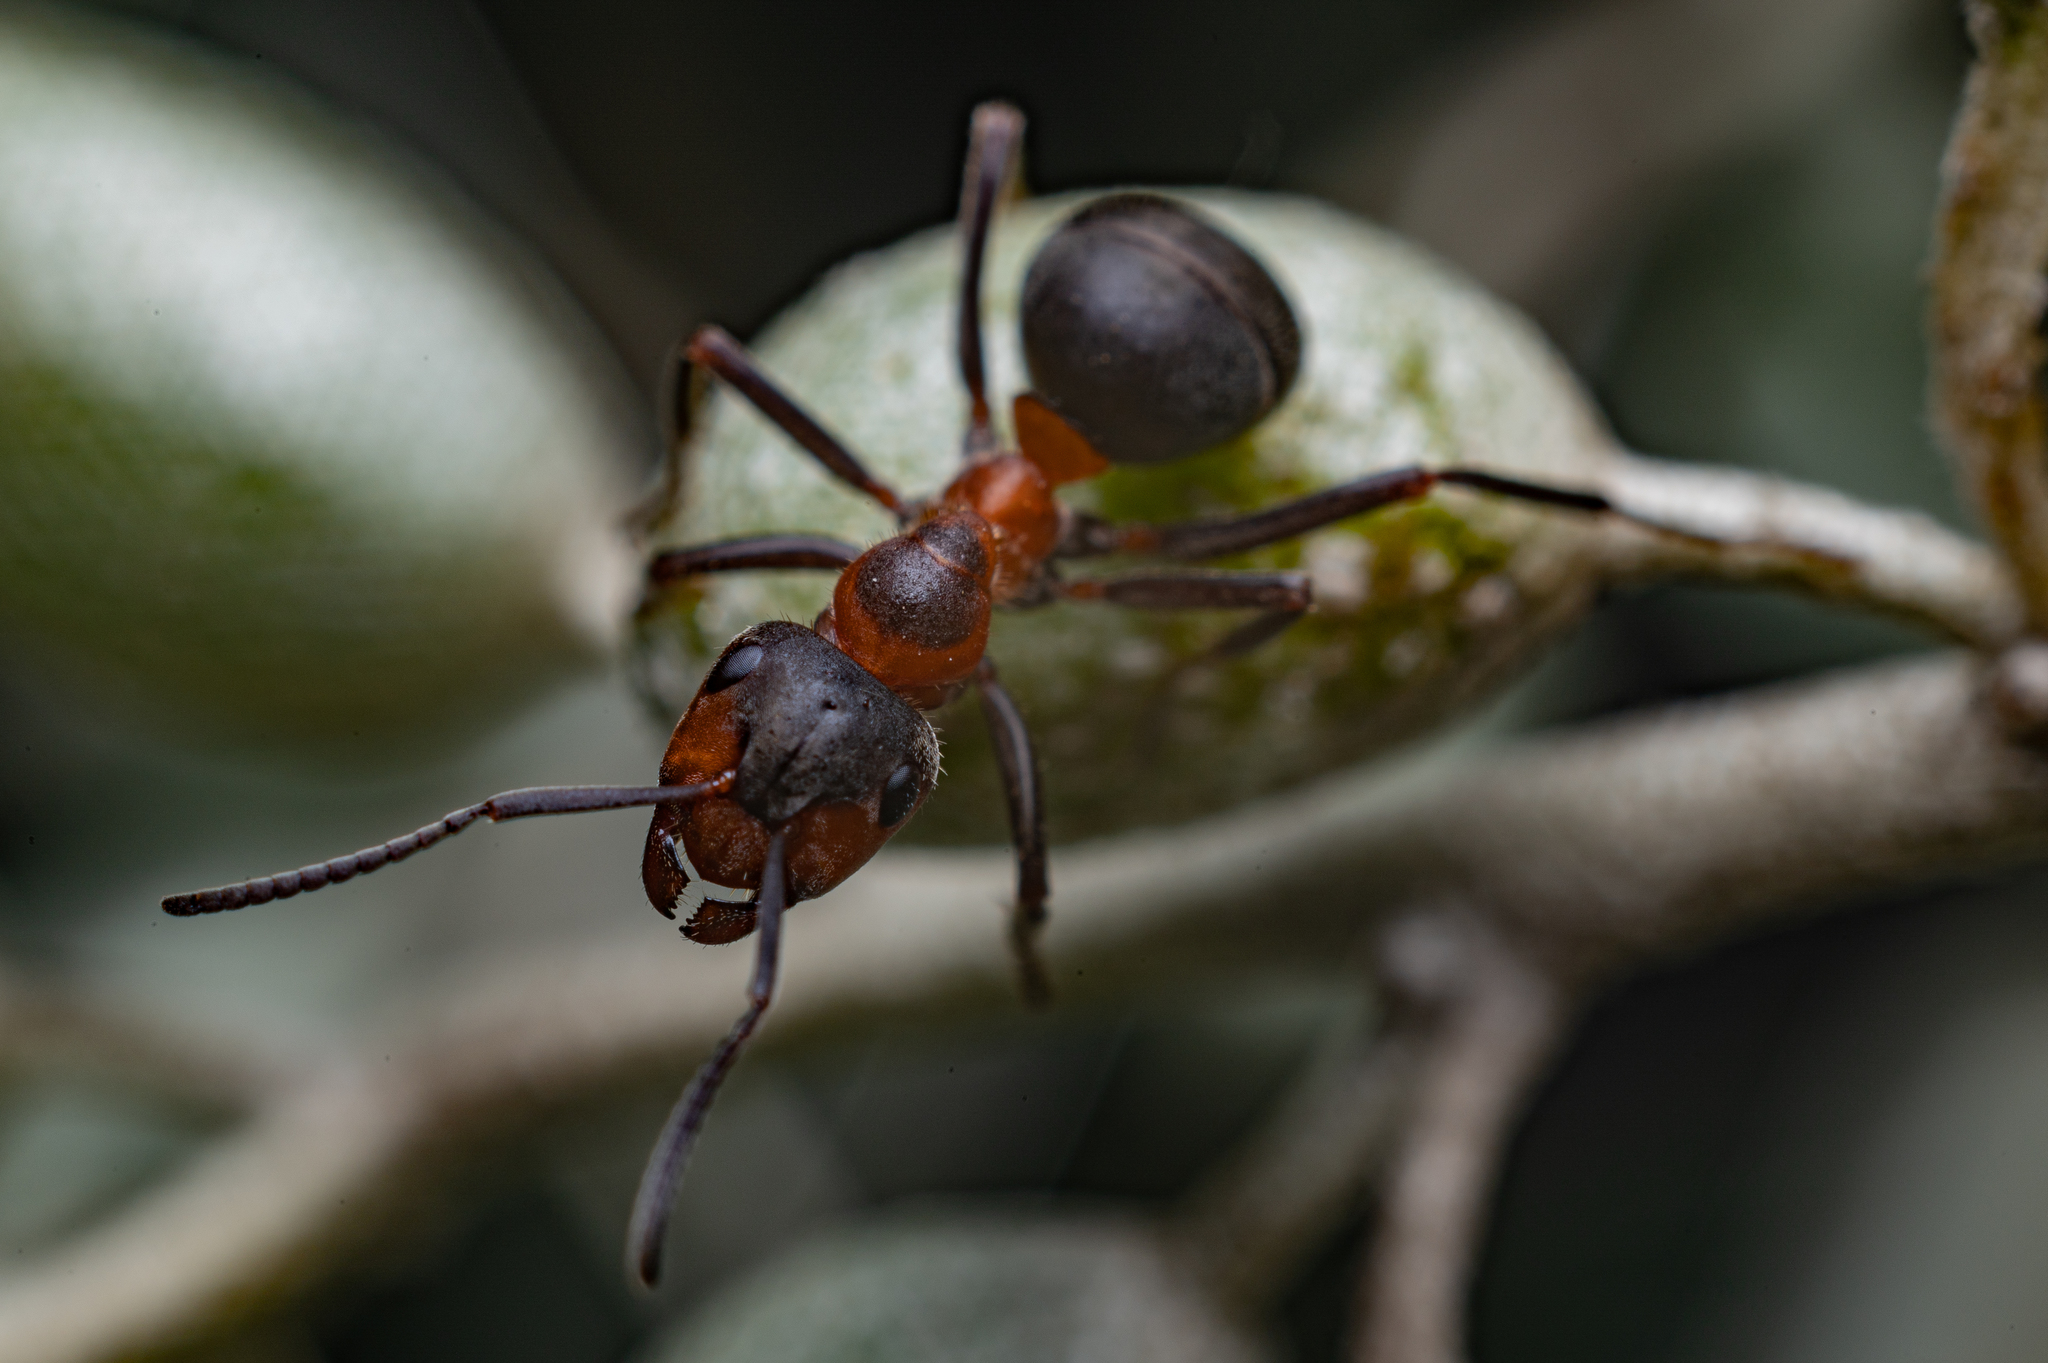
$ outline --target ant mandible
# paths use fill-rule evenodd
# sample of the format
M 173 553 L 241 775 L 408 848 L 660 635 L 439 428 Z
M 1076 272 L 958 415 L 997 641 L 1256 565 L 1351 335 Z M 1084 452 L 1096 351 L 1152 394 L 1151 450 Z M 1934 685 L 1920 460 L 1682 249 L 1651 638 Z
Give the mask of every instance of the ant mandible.
M 1280 287 L 1243 247 L 1193 211 L 1156 194 L 1118 193 L 1089 202 L 1047 239 L 1028 271 L 1022 300 L 1024 353 L 1035 387 L 1013 400 L 1014 450 L 999 445 L 985 386 L 980 281 L 990 224 L 1018 163 L 1025 120 L 1011 105 L 987 102 L 973 112 L 960 214 L 964 258 L 958 298 L 958 365 L 970 402 L 961 474 L 934 497 L 909 501 L 872 476 L 857 457 L 774 383 L 730 335 L 710 325 L 683 348 L 684 365 L 732 386 L 833 475 L 895 515 L 901 532 L 866 549 L 802 533 L 745 538 L 661 552 L 648 563 L 644 609 L 695 575 L 757 569 L 830 569 L 839 573 L 831 603 L 810 627 L 776 620 L 744 630 L 720 653 L 673 732 L 654 787 L 534 787 L 500 794 L 387 843 L 294 871 L 164 899 L 164 911 L 182 916 L 242 908 L 330 886 L 406 858 L 478 821 L 654 805 L 642 866 L 643 886 L 655 909 L 670 918 L 690 881 L 754 893 L 746 900 L 703 899 L 680 931 L 703 945 L 758 938 L 746 1009 L 681 1095 L 649 1158 L 628 1228 L 627 1263 L 643 1283 L 654 1284 L 673 1198 L 710 1104 L 773 996 L 783 912 L 836 886 L 866 863 L 921 807 L 939 775 L 939 741 L 922 714 L 974 687 L 991 724 L 1019 866 L 1008 933 L 1027 1000 L 1040 1004 L 1050 993 L 1036 950 L 1048 893 L 1041 782 L 1027 727 L 985 653 L 992 610 L 1080 599 L 1145 609 L 1254 611 L 1216 650 L 1228 656 L 1269 641 L 1312 606 L 1310 579 L 1300 572 L 1167 571 L 1081 579 L 1062 577 L 1059 562 L 1118 554 L 1194 562 L 1243 552 L 1454 484 L 1588 513 L 1612 510 L 1605 498 L 1461 468 L 1389 470 L 1243 516 L 1167 524 L 1109 523 L 1066 506 L 1053 492 L 1122 464 L 1164 463 L 1221 444 L 1257 424 L 1286 396 L 1300 365 L 1300 332 Z M 691 384 L 682 372 L 671 395 L 686 429 Z

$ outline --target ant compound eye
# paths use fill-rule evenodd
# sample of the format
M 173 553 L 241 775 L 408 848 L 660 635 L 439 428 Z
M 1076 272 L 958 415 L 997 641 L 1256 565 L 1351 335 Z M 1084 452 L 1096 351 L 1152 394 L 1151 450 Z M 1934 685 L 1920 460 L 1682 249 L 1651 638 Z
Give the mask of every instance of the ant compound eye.
M 893 828 L 903 822 L 915 807 L 919 793 L 918 773 L 914 764 L 906 762 L 893 771 L 884 786 L 879 809 L 878 821 L 883 828 Z
M 753 672 L 765 654 L 763 648 L 757 644 L 748 644 L 729 652 L 717 663 L 702 685 L 702 693 L 706 695 L 714 694 L 735 684 Z

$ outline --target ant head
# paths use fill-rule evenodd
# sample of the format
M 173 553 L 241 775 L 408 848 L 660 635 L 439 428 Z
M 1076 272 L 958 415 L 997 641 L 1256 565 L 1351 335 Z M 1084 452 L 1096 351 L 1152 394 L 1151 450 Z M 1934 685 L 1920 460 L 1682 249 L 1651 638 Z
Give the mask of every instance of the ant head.
M 749 629 L 734 639 L 705 678 L 700 696 L 730 688 L 744 746 L 729 799 L 769 828 L 779 827 L 805 809 L 836 801 L 862 801 L 879 796 L 878 823 L 891 832 L 916 810 L 938 777 L 938 739 L 922 716 L 838 648 L 804 626 L 771 621 Z

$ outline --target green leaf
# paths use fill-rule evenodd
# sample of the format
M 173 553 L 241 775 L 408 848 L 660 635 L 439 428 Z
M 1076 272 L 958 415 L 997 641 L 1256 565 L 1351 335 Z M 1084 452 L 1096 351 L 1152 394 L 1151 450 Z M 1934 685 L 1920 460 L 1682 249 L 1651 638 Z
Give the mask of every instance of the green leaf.
M 1152 1238 L 1136 1226 L 1113 1221 L 983 1216 L 975 1217 L 894 1217 L 821 1238 L 796 1250 L 721 1295 L 640 1357 L 643 1363 L 1255 1363 L 1267 1354 L 1219 1316 L 1173 1269 Z

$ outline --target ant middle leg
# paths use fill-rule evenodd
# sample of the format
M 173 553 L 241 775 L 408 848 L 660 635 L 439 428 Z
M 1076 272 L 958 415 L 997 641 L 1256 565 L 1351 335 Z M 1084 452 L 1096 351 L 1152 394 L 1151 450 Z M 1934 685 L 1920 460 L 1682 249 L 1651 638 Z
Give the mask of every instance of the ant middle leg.
M 842 570 L 858 558 L 861 551 L 854 546 L 821 535 L 786 534 L 746 537 L 665 551 L 648 561 L 641 600 L 636 613 L 645 617 L 682 583 L 693 576 L 730 571 L 785 569 L 815 569 Z
M 1128 574 L 1114 578 L 1067 580 L 1058 583 L 1059 594 L 1070 599 L 1099 601 L 1141 609 L 1182 610 L 1196 609 L 1286 611 L 1299 614 L 1312 604 L 1309 575 L 1298 572 L 1184 572 Z
M 1225 658 L 1246 654 L 1283 632 L 1311 608 L 1313 597 L 1310 576 L 1299 572 L 1183 572 L 1128 575 L 1110 579 L 1086 579 L 1059 583 L 1059 593 L 1073 600 L 1094 600 L 1141 609 L 1186 610 L 1192 609 L 1255 610 L 1261 614 L 1230 632 L 1209 651 L 1210 657 Z
M 1244 516 L 1163 524 L 1082 522 L 1056 556 L 1069 558 L 1121 553 L 1151 554 L 1175 559 L 1194 560 L 1224 556 L 1263 547 L 1369 511 L 1422 498 L 1441 485 L 1461 486 L 1510 498 L 1588 513 L 1608 513 L 1617 510 L 1605 496 L 1588 490 L 1562 488 L 1469 469 L 1405 467 L 1346 483 Z
M 832 474 L 905 521 L 911 511 L 896 491 L 872 476 L 852 451 L 782 390 L 735 338 L 716 325 L 705 325 L 693 335 L 683 353 L 690 364 L 724 380 Z

